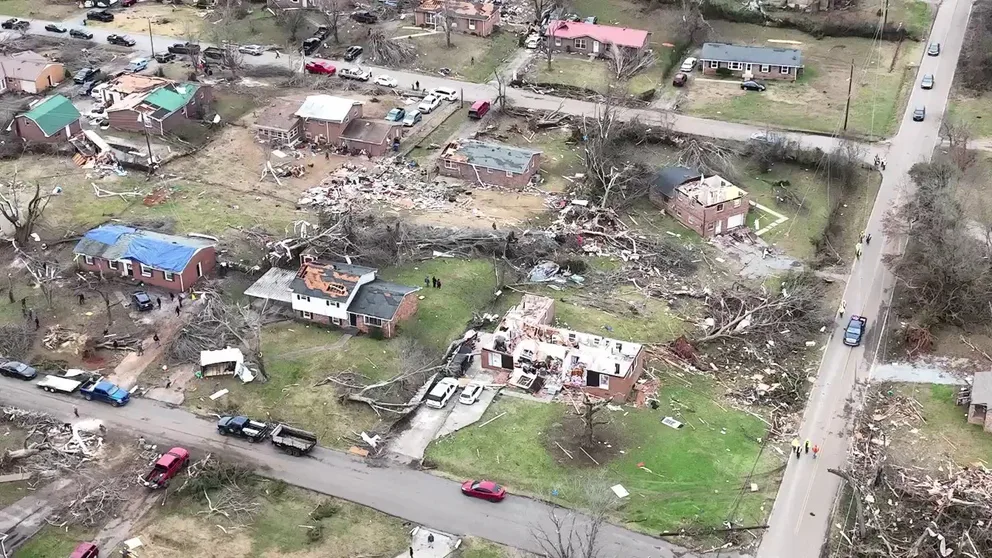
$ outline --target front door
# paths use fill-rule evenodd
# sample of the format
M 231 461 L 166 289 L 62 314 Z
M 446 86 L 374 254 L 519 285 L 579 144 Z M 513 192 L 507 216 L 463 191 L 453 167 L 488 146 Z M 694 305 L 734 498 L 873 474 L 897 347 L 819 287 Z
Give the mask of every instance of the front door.
M 352 313 L 353 314 L 349 314 L 349 322 L 352 327 L 357 327 L 357 321 L 358 317 L 357 315 Z
M 601 42 L 593 40 L 593 53 L 597 55 L 600 51 L 600 43 Z
M 722 220 L 718 220 L 715 225 L 715 234 L 720 235 L 723 229 L 722 228 L 723 222 Z
M 122 276 L 132 276 L 134 275 L 132 262 L 125 260 L 121 260 L 122 268 Z

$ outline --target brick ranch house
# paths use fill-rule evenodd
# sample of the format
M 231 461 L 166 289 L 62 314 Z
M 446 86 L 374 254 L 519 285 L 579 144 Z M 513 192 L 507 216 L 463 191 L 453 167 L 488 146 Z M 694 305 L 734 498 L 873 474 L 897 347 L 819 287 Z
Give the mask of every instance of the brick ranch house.
M 483 184 L 494 184 L 506 187 L 521 188 L 527 186 L 540 168 L 541 152 L 499 144 L 464 139 L 447 144 L 439 160 L 437 169 L 440 174 L 463 179 L 467 181 Z
M 150 93 L 137 93 L 130 95 L 108 107 L 107 114 L 111 128 L 136 132 L 142 132 L 146 130 L 150 133 L 158 135 L 165 135 L 188 123 L 202 120 L 208 111 L 213 98 L 211 86 L 193 83 L 171 83 L 157 88 Z
M 205 239 L 186 237 L 141 230 L 119 225 L 103 225 L 87 232 L 75 247 L 73 252 L 76 263 L 81 269 L 106 275 L 116 275 L 172 291 L 189 291 L 199 278 L 210 273 L 216 265 L 216 252 L 214 242 Z
M 547 32 L 543 39 L 545 49 L 548 41 L 552 41 L 551 47 L 553 51 L 583 54 L 590 54 L 600 57 L 605 56 L 611 44 L 615 44 L 619 47 L 631 49 L 642 49 L 647 46 L 650 32 L 644 30 L 561 20 L 553 20 L 548 23 Z
M 415 25 L 421 27 L 429 27 L 438 30 L 444 29 L 445 7 L 447 3 L 448 13 L 452 20 L 452 31 L 485 37 L 490 36 L 500 23 L 500 11 L 494 2 L 474 2 L 463 0 L 424 0 L 414 11 Z
M 295 113 L 299 107 L 299 102 L 290 100 L 276 100 L 275 102 L 261 111 L 252 125 L 257 138 L 268 143 L 273 146 L 293 146 L 301 140 L 303 135 L 301 120 Z
M 385 121 L 358 118 L 351 121 L 341 133 L 340 138 L 341 143 L 350 149 L 364 151 L 372 156 L 383 156 L 389 152 L 402 135 L 403 126 Z
M 657 206 L 663 209 L 685 226 L 693 230 L 702 237 L 707 238 L 745 226 L 746 216 L 750 206 L 748 193 L 716 175 L 706 177 L 697 172 L 684 167 L 668 167 L 658 172 L 649 190 L 649 198 Z
M 361 102 L 345 98 L 327 95 L 315 95 L 307 97 L 294 114 L 300 118 L 303 132 L 307 139 L 320 143 L 338 144 L 341 134 L 352 120 L 362 117 L 363 111 Z
M 279 302 L 289 306 L 297 318 L 305 321 L 368 333 L 379 329 L 384 337 L 389 338 L 396 336 L 399 322 L 411 317 L 416 312 L 419 300 L 415 293 L 421 288 L 401 285 L 377 279 L 377 269 L 343 263 L 325 263 L 314 261 L 304 261 L 298 271 L 272 268 L 245 291 L 245 295 L 262 300 Z
M 37 103 L 26 112 L 15 116 L 14 127 L 18 137 L 27 142 L 46 143 L 54 143 L 66 141 L 82 131 L 79 111 L 67 98 L 61 95 L 53 95 Z
M 744 79 L 762 79 L 795 81 L 803 72 L 802 52 L 797 49 L 734 45 L 722 43 L 704 43 L 699 58 L 703 74 L 708 75 L 718 75 L 718 70 L 724 68 L 734 76 Z
M 24 51 L 0 57 L 0 72 L 3 78 L 0 82 L 0 94 L 10 92 L 22 92 L 32 94 L 41 93 L 61 83 L 65 78 L 65 68 L 62 63 L 52 61 L 32 51 Z
M 481 349 L 481 366 L 485 369 L 509 374 L 508 384 L 523 389 L 534 391 L 542 387 L 560 386 L 566 389 L 580 389 L 598 397 L 626 399 L 643 373 L 646 355 L 641 344 L 611 339 L 597 335 L 556 328 L 551 325 L 554 321 L 554 299 L 535 295 L 525 294 L 520 304 L 510 309 L 497 327 L 494 335 L 483 343 Z

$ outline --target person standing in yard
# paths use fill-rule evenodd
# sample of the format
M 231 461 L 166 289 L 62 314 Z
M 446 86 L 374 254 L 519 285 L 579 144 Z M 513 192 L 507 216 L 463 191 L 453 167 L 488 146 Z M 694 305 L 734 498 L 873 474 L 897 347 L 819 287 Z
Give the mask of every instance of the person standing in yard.
M 794 438 L 792 442 L 792 446 L 793 450 L 796 455 L 798 459 L 800 455 L 800 443 L 798 438 Z
M 859 241 L 855 246 L 856 258 L 860 258 L 862 254 L 862 243 Z
M 842 300 L 842 301 L 838 309 L 838 317 L 843 318 L 843 316 L 846 310 L 846 300 Z
M 816 459 L 818 453 L 819 453 L 819 446 L 814 444 L 812 448 L 813 456 L 814 459 Z
M 804 445 L 805 453 L 809 453 L 811 447 L 811 443 L 809 439 L 806 439 Z
M 425 286 L 430 286 L 431 284 L 431 279 L 429 276 L 425 276 L 424 280 Z

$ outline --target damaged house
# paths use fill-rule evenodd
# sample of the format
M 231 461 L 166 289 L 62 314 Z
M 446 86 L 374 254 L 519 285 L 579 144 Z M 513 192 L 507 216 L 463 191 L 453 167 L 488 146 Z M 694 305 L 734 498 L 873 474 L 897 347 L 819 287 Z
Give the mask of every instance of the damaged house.
M 451 19 L 451 31 L 484 37 L 490 36 L 500 24 L 500 10 L 496 2 L 476 2 L 465 0 L 423 0 L 414 11 L 415 26 L 432 28 L 443 32 L 446 18 Z
M 41 55 L 29 50 L 0 56 L 0 72 L 3 78 L 0 82 L 0 94 L 12 92 L 21 92 L 31 94 L 41 93 L 56 86 L 66 78 L 66 70 L 62 63 L 50 60 Z
M 147 132 L 158 135 L 165 135 L 176 130 L 186 124 L 202 120 L 210 108 L 212 93 L 210 86 L 194 83 L 171 83 L 156 88 L 149 93 L 134 93 L 113 104 L 106 109 L 111 128 L 135 132 Z
M 705 176 L 696 171 L 683 167 L 667 167 L 657 173 L 649 191 L 649 198 L 657 206 L 663 209 L 688 228 L 707 238 L 745 226 L 746 216 L 750 207 L 748 193 L 717 175 Z
M 553 327 L 554 315 L 554 299 L 528 294 L 523 296 L 521 303 L 508 311 L 492 336 L 481 348 L 481 364 L 484 369 L 509 373 L 509 385 L 534 392 L 542 387 L 554 392 L 562 388 L 580 389 L 598 397 L 626 399 L 644 370 L 645 353 L 641 344 Z
M 493 184 L 505 187 L 522 188 L 528 185 L 540 168 L 541 152 L 504 145 L 473 140 L 462 139 L 448 144 L 441 155 L 437 169 L 441 175 L 449 176 L 480 184 Z
M 115 275 L 174 291 L 188 291 L 200 277 L 210 273 L 216 265 L 216 252 L 214 242 L 200 238 L 184 237 L 137 229 L 120 225 L 103 225 L 87 232 L 74 248 L 73 252 L 77 264 L 81 269 L 111 276 Z
M 369 333 L 378 329 L 386 339 L 395 336 L 399 322 L 413 316 L 419 303 L 415 293 L 421 289 L 397 284 L 377 279 L 377 269 L 343 263 L 326 263 L 306 259 L 297 272 L 273 267 L 245 291 L 245 295 L 263 300 L 279 302 L 290 306 L 298 319 Z
M 35 103 L 27 112 L 17 115 L 14 120 L 14 128 L 17 135 L 26 142 L 55 143 L 66 141 L 82 131 L 80 120 L 81 114 L 69 99 L 61 95 L 54 95 Z
M 621 49 L 638 50 L 647 48 L 650 32 L 644 30 L 572 21 L 552 20 L 548 23 L 546 35 L 542 39 L 545 43 L 543 48 L 549 48 L 555 52 L 574 53 L 599 57 L 606 56 L 607 51 L 614 45 Z

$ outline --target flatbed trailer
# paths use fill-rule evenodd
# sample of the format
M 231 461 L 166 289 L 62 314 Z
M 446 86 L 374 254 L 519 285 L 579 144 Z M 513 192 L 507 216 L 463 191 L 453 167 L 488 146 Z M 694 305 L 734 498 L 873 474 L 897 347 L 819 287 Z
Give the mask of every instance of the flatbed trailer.
M 279 424 L 271 433 L 271 441 L 273 445 L 286 452 L 292 455 L 300 456 L 310 452 L 317 444 L 317 439 L 315 434 L 283 424 Z

